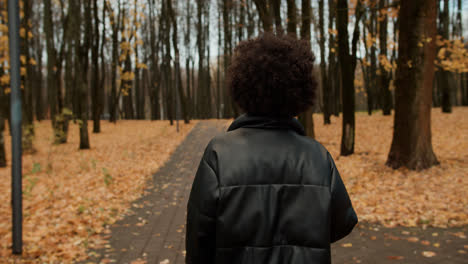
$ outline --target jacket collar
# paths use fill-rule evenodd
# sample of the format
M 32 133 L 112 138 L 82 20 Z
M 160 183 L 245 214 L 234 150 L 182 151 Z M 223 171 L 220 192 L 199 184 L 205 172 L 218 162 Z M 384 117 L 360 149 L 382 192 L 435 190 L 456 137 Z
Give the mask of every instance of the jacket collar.
M 301 135 L 305 135 L 304 127 L 302 125 L 295 117 L 288 118 L 286 117 L 272 117 L 252 115 L 245 113 L 238 117 L 232 122 L 227 131 L 231 131 L 243 127 L 254 128 L 277 129 L 281 129 L 281 128 L 294 130 L 297 133 Z

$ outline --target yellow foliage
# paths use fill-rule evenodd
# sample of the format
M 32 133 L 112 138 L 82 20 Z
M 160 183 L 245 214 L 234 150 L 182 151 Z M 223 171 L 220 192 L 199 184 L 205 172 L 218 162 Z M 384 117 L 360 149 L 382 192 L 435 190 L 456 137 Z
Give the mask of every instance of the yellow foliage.
M 10 76 L 7 74 L 3 75 L 0 78 L 0 84 L 3 85 L 8 85 L 10 82 Z
M 127 71 L 129 72 L 125 72 L 121 75 L 120 79 L 123 81 L 131 81 L 133 80 L 135 76 L 133 72 Z
M 333 35 L 337 35 L 338 33 L 336 29 L 333 29 L 329 28 L 328 30 L 329 34 Z
M 439 40 L 438 39 L 439 43 L 443 43 L 437 55 L 437 59 L 435 62 L 438 67 L 444 70 L 453 72 L 460 73 L 468 72 L 468 52 L 464 45 L 463 41 L 460 39 L 456 39 L 454 40 Z
M 393 69 L 393 65 L 389 62 L 386 56 L 382 54 L 379 55 L 379 60 L 380 64 L 384 67 L 385 71 L 387 71 L 387 72 L 392 70 Z
M 26 56 L 25 55 L 21 55 L 20 58 L 21 65 L 22 63 L 23 65 L 26 64 Z
M 140 69 L 148 69 L 148 66 L 144 63 L 138 63 L 136 67 Z

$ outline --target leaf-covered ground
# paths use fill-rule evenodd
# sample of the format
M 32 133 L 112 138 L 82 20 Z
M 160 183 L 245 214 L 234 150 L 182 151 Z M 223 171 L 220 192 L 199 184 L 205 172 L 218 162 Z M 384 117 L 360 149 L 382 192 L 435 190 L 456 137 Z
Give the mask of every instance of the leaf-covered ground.
M 63 145 L 51 145 L 52 135 L 50 121 L 36 123 L 36 137 L 34 144 L 37 152 L 31 155 L 25 155 L 23 159 L 23 208 L 24 215 L 23 236 L 24 242 L 22 263 L 70 263 L 72 258 L 86 255 L 86 245 L 100 241 L 98 234 L 106 231 L 102 225 L 114 223 L 130 206 L 130 202 L 141 196 L 148 179 L 161 166 L 193 127 L 197 120 L 187 125 L 180 122 L 180 133 L 176 133 L 176 126 L 169 126 L 169 121 L 120 121 L 115 125 L 102 121 L 102 134 L 90 134 L 91 149 L 78 151 L 79 142 L 77 125 L 71 125 L 68 143 Z M 14 262 L 15 257 L 11 257 L 11 213 L 10 198 L 11 178 L 10 173 L 11 167 L 0 168 L 0 259 Z M 7 135 L 6 145 L 8 154 L 10 150 L 10 141 Z
M 175 127 L 169 127 L 168 122 L 132 121 L 121 121 L 115 126 L 104 121 L 103 134 L 91 135 L 91 150 L 78 151 L 77 126 L 72 126 L 68 144 L 59 146 L 51 145 L 50 122 L 43 122 L 37 126 L 35 145 L 38 152 L 24 157 L 24 251 L 23 262 L 67 263 L 74 257 L 84 256 L 86 246 L 103 242 L 98 234 L 109 233 L 102 225 L 111 224 L 123 215 L 130 206 L 130 202 L 141 196 L 148 179 L 164 162 L 193 126 L 196 121 L 187 126 L 182 124 L 182 133 L 175 133 Z M 432 109 L 432 140 L 435 153 L 441 164 L 427 170 L 416 172 L 405 169 L 392 170 L 384 165 L 388 154 L 392 137 L 393 116 L 383 116 L 379 112 L 369 117 L 366 113 L 357 113 L 355 154 L 347 157 L 339 156 L 341 133 L 341 118 L 332 117 L 332 125 L 323 126 L 322 115 L 314 115 L 317 139 L 330 151 L 345 182 L 361 222 L 380 223 L 388 227 L 399 225 L 406 226 L 433 226 L 437 227 L 466 226 L 468 222 L 468 177 L 468 108 L 455 107 L 452 114 L 442 114 L 439 109 Z M 10 168 L 0 170 L 0 252 L 0 259 L 6 258 L 13 262 L 10 249 L 11 243 Z
M 332 117 L 332 124 L 324 127 L 322 115 L 314 115 L 316 134 L 317 140 L 323 144 L 330 152 L 335 160 L 339 171 L 344 180 L 360 221 L 379 222 L 388 227 L 397 225 L 408 226 L 424 225 L 438 227 L 460 226 L 468 224 L 468 107 L 455 107 L 452 114 L 442 114 L 440 108 L 432 109 L 432 142 L 434 151 L 439 161 L 440 165 L 418 172 L 408 170 L 404 168 L 394 170 L 384 165 L 386 161 L 390 148 L 393 130 L 393 116 L 384 116 L 379 112 L 369 116 L 365 113 L 356 113 L 355 154 L 350 156 L 339 156 L 341 139 L 341 118 Z

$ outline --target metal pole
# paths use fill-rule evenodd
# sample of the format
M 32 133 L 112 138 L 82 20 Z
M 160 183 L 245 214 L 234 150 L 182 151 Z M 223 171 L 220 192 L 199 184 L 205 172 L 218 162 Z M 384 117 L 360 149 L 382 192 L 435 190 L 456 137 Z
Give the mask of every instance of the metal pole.
M 19 12 L 19 0 L 8 0 L 8 19 L 9 41 L 10 65 L 11 106 L 12 152 L 12 234 L 13 246 L 12 248 L 13 254 L 22 254 L 22 163 L 22 138 L 21 134 L 22 114 L 21 102 L 20 79 L 20 65 Z

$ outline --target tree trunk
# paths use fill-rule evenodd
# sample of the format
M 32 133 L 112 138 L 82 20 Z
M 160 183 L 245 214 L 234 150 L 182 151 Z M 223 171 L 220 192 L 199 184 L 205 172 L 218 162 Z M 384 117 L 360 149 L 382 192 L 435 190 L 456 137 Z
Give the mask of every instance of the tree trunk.
M 104 88 L 100 86 L 99 75 L 99 43 L 100 39 L 99 32 L 99 22 L 98 13 L 97 0 L 93 0 L 92 10 L 93 12 L 93 29 L 94 31 L 92 37 L 92 62 L 91 75 L 92 73 L 91 81 L 92 97 L 91 95 L 92 105 L 93 131 L 93 133 L 100 133 L 100 119 L 102 103 L 100 99 L 100 90 Z
M 42 58 L 43 58 L 42 54 L 43 52 L 41 44 L 37 43 L 34 48 L 36 50 L 37 58 L 37 64 L 35 67 L 35 94 L 34 96 L 36 100 L 35 101 L 35 108 L 36 120 L 41 122 L 44 118 L 43 103 L 43 73 L 42 75 L 43 62 Z M 38 40 L 34 42 L 40 42 L 40 40 Z M 34 35 L 33 38 L 35 38 Z
M 98 110 L 100 115 L 103 113 L 105 104 L 106 92 L 106 79 L 107 63 L 105 59 L 104 49 L 106 42 L 105 31 L 106 33 L 106 23 L 102 23 L 101 39 L 100 46 L 100 59 L 101 63 L 100 72 L 101 76 L 99 84 L 100 89 L 98 89 L 98 95 L 99 99 L 98 104 L 100 104 Z M 105 4 L 102 10 L 102 18 L 105 19 L 106 13 L 106 8 Z M 101 131 L 100 126 L 100 116 L 99 119 L 99 132 Z
M 338 0 L 337 9 L 338 48 L 338 56 L 340 65 L 341 73 L 342 96 L 343 114 L 341 149 L 341 155 L 346 156 L 354 153 L 355 120 L 355 111 L 354 77 L 352 58 L 349 52 L 348 35 L 348 5 L 347 0 Z
M 44 31 L 46 40 L 47 54 L 47 78 L 48 100 L 49 107 L 50 113 L 50 117 L 54 133 L 54 143 L 62 143 L 62 140 L 64 133 L 57 121 L 57 115 L 60 114 L 57 103 L 58 95 L 57 79 L 59 78 L 58 73 L 57 56 L 57 52 L 54 45 L 54 29 L 52 19 L 52 13 L 51 0 L 44 0 Z
M 265 32 L 272 32 L 272 19 L 270 11 L 268 7 L 268 5 L 267 0 L 253 0 L 257 8 L 261 22 L 262 22 L 263 30 Z
M 378 95 L 377 91 L 378 87 L 377 78 L 376 72 L 377 72 L 376 46 L 373 40 L 370 50 L 370 64 L 371 62 L 370 69 L 370 80 L 369 91 L 368 95 L 373 103 L 370 108 L 369 114 L 372 114 L 372 110 L 376 109 L 378 104 Z M 369 34 L 374 38 L 376 38 L 377 32 L 377 13 L 376 15 L 377 9 L 376 0 L 371 1 L 372 5 L 370 6 L 374 7 L 371 12 Z
M 122 21 L 121 8 L 120 0 L 118 2 L 118 9 L 116 14 L 113 12 L 109 12 L 110 16 L 110 20 L 112 21 L 112 54 L 111 77 L 111 91 L 109 103 L 109 112 L 110 116 L 109 121 L 115 123 L 117 119 L 117 114 L 118 98 L 121 91 L 117 92 L 117 72 L 119 60 L 119 54 L 118 56 L 119 48 L 119 41 L 118 39 Z M 106 8 L 111 8 L 107 5 L 107 1 L 104 2 Z
M 25 153 L 30 153 L 34 152 L 33 140 L 34 136 L 33 115 L 33 89 L 32 80 L 33 76 L 30 51 L 30 38 L 28 37 L 30 30 L 30 21 L 32 9 L 30 0 L 23 0 L 23 8 L 22 8 L 24 15 L 21 23 L 21 27 L 25 32 L 21 40 L 21 55 L 24 56 L 25 60 L 21 62 L 21 67 L 27 71 L 21 75 L 21 81 L 25 88 L 21 91 L 24 102 L 22 105 L 23 114 L 22 123 L 22 129 L 23 133 L 22 140 L 22 148 Z
M 328 86 L 330 89 L 330 93 L 328 105 L 330 110 L 330 114 L 334 113 L 337 117 L 338 115 L 337 107 L 336 103 L 336 99 L 338 88 L 339 80 L 339 73 L 336 60 L 336 52 L 337 50 L 335 36 L 334 34 L 329 34 L 329 40 L 328 73 L 329 78 L 328 79 Z M 328 0 L 329 11 L 328 26 L 329 30 L 333 30 L 334 28 L 336 12 L 335 0 Z M 330 120 L 330 117 L 326 118 Z
M 4 108 L 6 104 L 7 99 L 5 95 L 4 94 L 4 87 L 0 86 L 0 137 L 0 168 L 2 167 L 6 167 L 7 164 L 6 159 L 5 142 L 4 138 L 5 124 L 5 117 L 7 113 L 6 112 Z
M 440 75 L 440 87 L 442 94 L 441 107 L 442 105 L 442 112 L 447 113 L 452 113 L 451 91 L 451 87 L 449 81 L 449 77 L 450 73 L 441 67 L 439 67 Z M 440 23 L 442 24 L 441 30 L 441 34 L 443 39 L 448 40 L 449 38 L 449 25 L 450 21 L 449 16 L 449 5 L 448 0 L 444 0 L 444 9 L 441 15 L 441 19 Z
M 310 0 L 302 0 L 302 12 L 301 39 L 308 41 L 310 41 L 310 33 L 311 15 L 311 11 Z M 313 106 L 304 112 L 299 114 L 298 119 L 304 127 L 306 135 L 311 138 L 315 138 L 313 116 Z M 296 37 L 296 24 L 293 25 L 289 22 L 296 21 L 296 9 L 294 1 L 288 0 L 288 33 Z
M 330 89 L 328 81 L 326 69 L 325 54 L 326 53 L 325 48 L 325 43 L 324 20 L 324 0 L 319 0 L 319 36 L 320 56 L 321 60 L 320 64 L 321 80 L 321 85 L 323 93 L 323 110 L 324 124 L 331 124 L 330 117 L 330 106 L 329 101 L 330 93 Z
M 150 79 L 150 93 L 151 115 L 151 120 L 155 120 L 160 119 L 160 109 L 159 96 L 160 90 L 161 72 L 158 65 L 159 61 L 158 55 L 160 47 L 159 46 L 160 41 L 162 38 L 162 30 L 159 30 L 159 37 L 157 42 L 156 39 L 156 35 L 155 18 L 154 11 L 156 7 L 154 1 L 155 0 L 148 0 L 149 5 L 149 9 L 150 47 L 150 63 L 149 67 L 151 73 L 149 77 Z M 162 25 L 162 15 L 160 18 L 159 24 Z
M 88 133 L 88 108 L 87 99 L 88 77 L 88 70 L 89 64 L 88 55 L 91 45 L 92 24 L 91 21 L 91 0 L 74 0 L 74 8 L 75 12 L 73 16 L 74 17 L 73 30 L 72 34 L 75 38 L 74 42 L 76 59 L 75 60 L 75 76 L 76 102 L 78 111 L 77 114 L 79 125 L 80 142 L 79 149 L 89 149 L 90 147 Z M 80 27 L 82 19 L 81 13 L 82 7 L 83 6 L 84 13 L 84 21 L 85 25 L 84 29 L 83 40 L 81 40 L 81 32 Z
M 223 0 L 223 17 L 224 39 L 224 59 L 223 57 L 224 65 L 224 80 L 227 76 L 228 72 L 228 68 L 231 62 L 232 46 L 232 28 L 230 22 L 230 12 L 232 5 L 232 0 Z M 231 95 L 231 94 L 223 84 L 224 98 L 224 110 L 223 116 L 226 118 L 230 118 L 235 116 L 234 111 L 235 104 Z
M 382 59 L 387 59 L 387 34 L 388 14 L 381 14 L 381 16 L 379 24 L 379 31 L 380 57 L 379 55 L 380 61 L 380 74 L 379 78 L 380 84 L 379 86 L 381 90 L 382 105 L 383 115 L 390 115 L 392 107 L 392 95 L 389 89 L 390 80 L 391 80 L 390 72 L 386 70 L 383 63 L 382 64 Z M 383 11 L 387 4 L 387 0 L 380 0 L 379 4 L 379 8 Z
M 270 7 L 272 8 L 272 12 L 274 16 L 276 33 L 278 34 L 282 34 L 284 31 L 282 26 L 281 11 L 281 0 L 270 0 Z
M 169 16 L 172 22 L 173 30 L 173 34 L 172 39 L 175 56 L 174 62 L 175 68 L 175 85 L 177 90 L 178 98 L 182 112 L 183 117 L 186 124 L 190 123 L 189 122 L 188 114 L 187 110 L 186 97 L 183 90 L 180 66 L 180 58 L 177 37 L 178 30 L 177 29 L 177 23 L 174 11 L 172 7 L 172 0 L 167 0 L 167 3 Z
M 394 127 L 393 138 L 386 165 L 395 169 L 404 166 L 414 170 L 419 170 L 428 168 L 439 163 L 433 151 L 431 139 L 431 111 L 432 95 L 431 91 L 434 77 L 434 61 L 436 57 L 436 48 L 435 44 L 436 34 L 436 0 L 415 0 L 411 1 L 402 1 L 400 6 L 399 45 L 396 78 Z M 418 45 L 422 36 L 433 39 L 422 46 Z
M 296 11 L 297 13 L 296 8 L 295 0 L 287 0 L 287 14 L 288 18 L 287 23 L 287 30 L 288 34 L 291 34 L 295 36 L 297 35 L 297 32 Z M 309 11 L 310 14 L 310 7 L 306 7 Z M 308 20 L 310 24 L 310 19 L 308 19 Z M 310 6 L 310 2 L 309 5 Z

